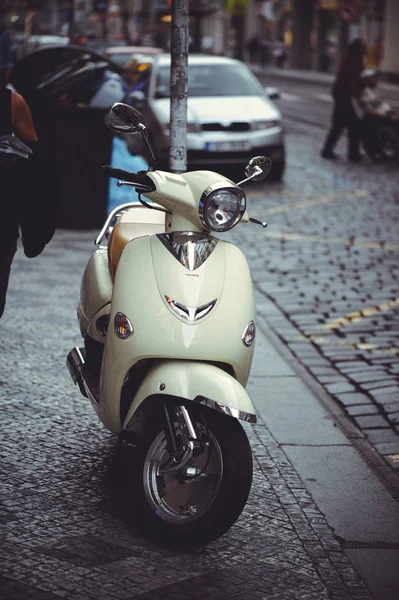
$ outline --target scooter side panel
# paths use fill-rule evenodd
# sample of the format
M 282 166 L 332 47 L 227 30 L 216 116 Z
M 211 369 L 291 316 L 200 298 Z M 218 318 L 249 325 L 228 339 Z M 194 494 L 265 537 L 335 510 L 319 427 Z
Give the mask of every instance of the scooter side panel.
M 246 391 L 237 380 L 217 367 L 206 363 L 183 361 L 164 361 L 154 365 L 142 383 L 135 397 L 124 422 L 123 428 L 129 428 L 129 424 L 140 405 L 148 398 L 155 395 L 160 396 L 173 396 L 193 401 L 203 399 L 210 399 L 216 406 L 221 405 L 231 410 L 232 414 L 255 422 L 255 409 Z
M 105 306 L 111 302 L 112 292 L 112 281 L 108 267 L 107 248 L 98 248 L 92 254 L 86 266 L 82 280 L 78 308 L 79 322 L 82 333 L 86 331 L 93 316 Z
M 245 327 L 255 316 L 251 278 L 247 264 L 241 252 L 231 244 L 219 242 L 212 254 L 198 269 L 191 273 L 153 236 L 134 240 L 126 246 L 121 256 L 115 277 L 110 323 L 106 339 L 101 377 L 98 414 L 108 428 L 117 433 L 120 429 L 119 403 L 121 389 L 129 369 L 139 360 L 147 358 L 194 361 L 223 362 L 231 365 L 240 384 L 246 386 L 253 355 L 253 345 L 249 348 L 243 345 L 242 337 Z M 216 304 L 209 314 L 197 322 L 183 322 L 169 306 L 165 296 L 170 296 L 179 302 L 193 306 L 217 300 Z M 117 337 L 114 328 L 114 319 L 117 312 L 121 312 L 127 316 L 134 328 L 134 332 L 128 339 L 122 340 Z

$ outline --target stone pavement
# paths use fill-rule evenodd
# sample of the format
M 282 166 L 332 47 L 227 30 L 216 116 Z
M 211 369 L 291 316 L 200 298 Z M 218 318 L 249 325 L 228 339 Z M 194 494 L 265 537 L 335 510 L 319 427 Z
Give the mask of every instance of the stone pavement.
M 397 299 L 397 179 L 391 165 L 325 165 L 316 157 L 321 135 L 289 122 L 288 168 L 285 183 L 247 187 L 251 215 L 269 220 L 267 231 L 252 225 L 239 227 L 230 234 L 246 252 L 256 288 L 259 324 L 255 366 L 248 386 L 261 419 L 256 427 L 246 427 L 254 454 L 255 474 L 250 499 L 240 519 L 222 538 L 202 549 L 184 553 L 154 546 L 124 521 L 118 507 L 118 491 L 114 475 L 119 452 L 115 438 L 103 429 L 92 409 L 74 387 L 65 367 L 66 354 L 80 339 L 75 314 L 80 281 L 96 232 L 59 231 L 41 256 L 29 262 L 19 250 L 14 264 L 7 307 L 0 325 L 1 460 L 0 465 L 0 600 L 111 599 L 185 600 L 190 598 L 290 600 L 371 599 L 366 583 L 377 600 L 395 600 L 398 595 L 397 569 L 399 542 L 398 508 L 375 473 L 390 487 L 383 470 L 396 477 L 395 445 L 386 449 L 372 436 L 398 435 L 390 409 L 398 406 Z M 367 443 L 365 464 L 351 445 Z M 384 420 L 363 422 L 360 418 L 378 415 Z M 382 402 L 393 387 L 393 401 Z M 367 386 L 370 371 L 377 386 Z
M 324 131 L 287 120 L 288 168 L 284 183 L 269 185 L 251 192 L 250 183 L 247 188 L 251 215 L 269 221 L 268 229 L 252 228 L 250 237 L 243 228 L 236 228 L 230 235 L 237 244 L 250 244 L 246 251 L 256 287 L 277 309 L 268 320 L 268 325 L 330 398 L 338 402 L 371 445 L 370 459 L 374 457 L 395 495 L 399 495 L 398 479 L 399 465 L 399 270 L 399 189 L 396 165 L 371 163 L 366 158 L 363 163 L 354 165 L 339 161 L 327 163 L 320 158 L 319 151 L 325 135 Z M 343 140 L 337 152 L 343 154 Z
M 88 402 L 79 395 L 66 370 L 65 357 L 69 349 L 79 341 L 75 312 L 81 273 L 91 247 L 94 233 L 58 231 L 53 241 L 40 257 L 28 262 L 19 250 L 14 264 L 7 308 L 0 325 L 2 359 L 0 376 L 2 457 L 0 465 L 0 599 L 56 600 L 62 598 L 77 600 L 119 599 L 180 600 L 195 598 L 251 600 L 264 598 L 278 600 L 366 599 L 370 596 L 305 485 L 262 420 L 254 427 L 247 426 L 255 459 L 254 483 L 248 504 L 238 522 L 226 535 L 203 549 L 182 553 L 154 546 L 124 522 L 118 511 L 112 474 L 117 452 L 116 438 L 102 428 Z M 265 348 L 266 340 L 259 334 L 259 349 Z M 256 370 L 264 368 L 261 355 Z

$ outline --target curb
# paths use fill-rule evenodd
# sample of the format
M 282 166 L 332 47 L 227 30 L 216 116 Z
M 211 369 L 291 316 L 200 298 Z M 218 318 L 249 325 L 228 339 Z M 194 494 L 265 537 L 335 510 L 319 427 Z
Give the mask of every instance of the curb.
M 394 499 L 399 502 L 399 478 L 384 460 L 380 457 L 366 437 L 350 419 L 338 401 L 324 389 L 324 388 L 297 358 L 281 339 L 278 333 L 265 317 L 259 314 L 257 318 L 261 331 L 280 355 L 304 382 L 331 416 L 338 427 L 348 439 Z M 278 307 L 272 303 L 279 312 L 279 316 L 287 328 L 295 329 Z M 264 300 L 270 302 L 265 296 Z
M 284 79 L 299 82 L 314 84 L 316 83 L 328 86 L 332 86 L 335 79 L 335 74 L 325 73 L 315 71 L 287 69 L 279 69 L 272 67 L 263 68 L 259 66 L 246 63 L 252 72 L 258 77 L 270 77 L 278 79 Z M 399 92 L 399 84 L 391 83 L 380 80 L 378 82 L 378 88 L 384 90 L 395 92 Z

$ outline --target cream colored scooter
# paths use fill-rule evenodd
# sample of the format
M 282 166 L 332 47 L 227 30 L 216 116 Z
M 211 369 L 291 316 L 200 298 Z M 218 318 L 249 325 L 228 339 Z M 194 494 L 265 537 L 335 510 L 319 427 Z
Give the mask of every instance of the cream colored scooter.
M 200 171 L 177 174 L 154 170 L 134 174 L 104 166 L 109 176 L 121 179 L 120 185 L 131 185 L 154 203 L 144 202 L 121 205 L 110 214 L 95 242 L 96 246 L 83 275 L 78 311 L 80 329 L 85 341 L 85 348 L 74 348 L 68 355 L 67 364 L 73 379 L 91 402 L 105 427 L 136 445 L 134 464 L 131 469 L 136 509 L 140 511 L 140 522 L 154 536 L 177 544 L 194 545 L 207 542 L 223 534 L 238 518 L 245 505 L 252 483 L 252 456 L 247 437 L 238 420 L 256 423 L 255 409 L 245 389 L 253 356 L 255 332 L 255 310 L 250 272 L 244 256 L 237 247 L 213 236 L 212 232 L 226 232 L 240 222 L 252 221 L 267 226 L 247 215 L 245 192 L 237 185 L 216 172 Z M 118 102 L 109 109 L 105 122 L 114 131 L 128 133 L 140 132 L 148 139 L 142 116 L 133 108 Z M 245 181 L 262 179 L 270 169 L 270 159 L 256 156 L 247 166 Z

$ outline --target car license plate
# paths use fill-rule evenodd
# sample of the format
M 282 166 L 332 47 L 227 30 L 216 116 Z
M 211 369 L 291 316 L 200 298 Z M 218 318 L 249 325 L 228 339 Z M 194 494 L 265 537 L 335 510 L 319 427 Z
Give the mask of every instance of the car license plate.
M 210 142 L 206 143 L 205 147 L 207 151 L 212 152 L 216 152 L 229 151 L 227 152 L 236 151 L 246 151 L 251 149 L 251 145 L 249 141 L 242 140 L 244 141 L 214 142 Z

